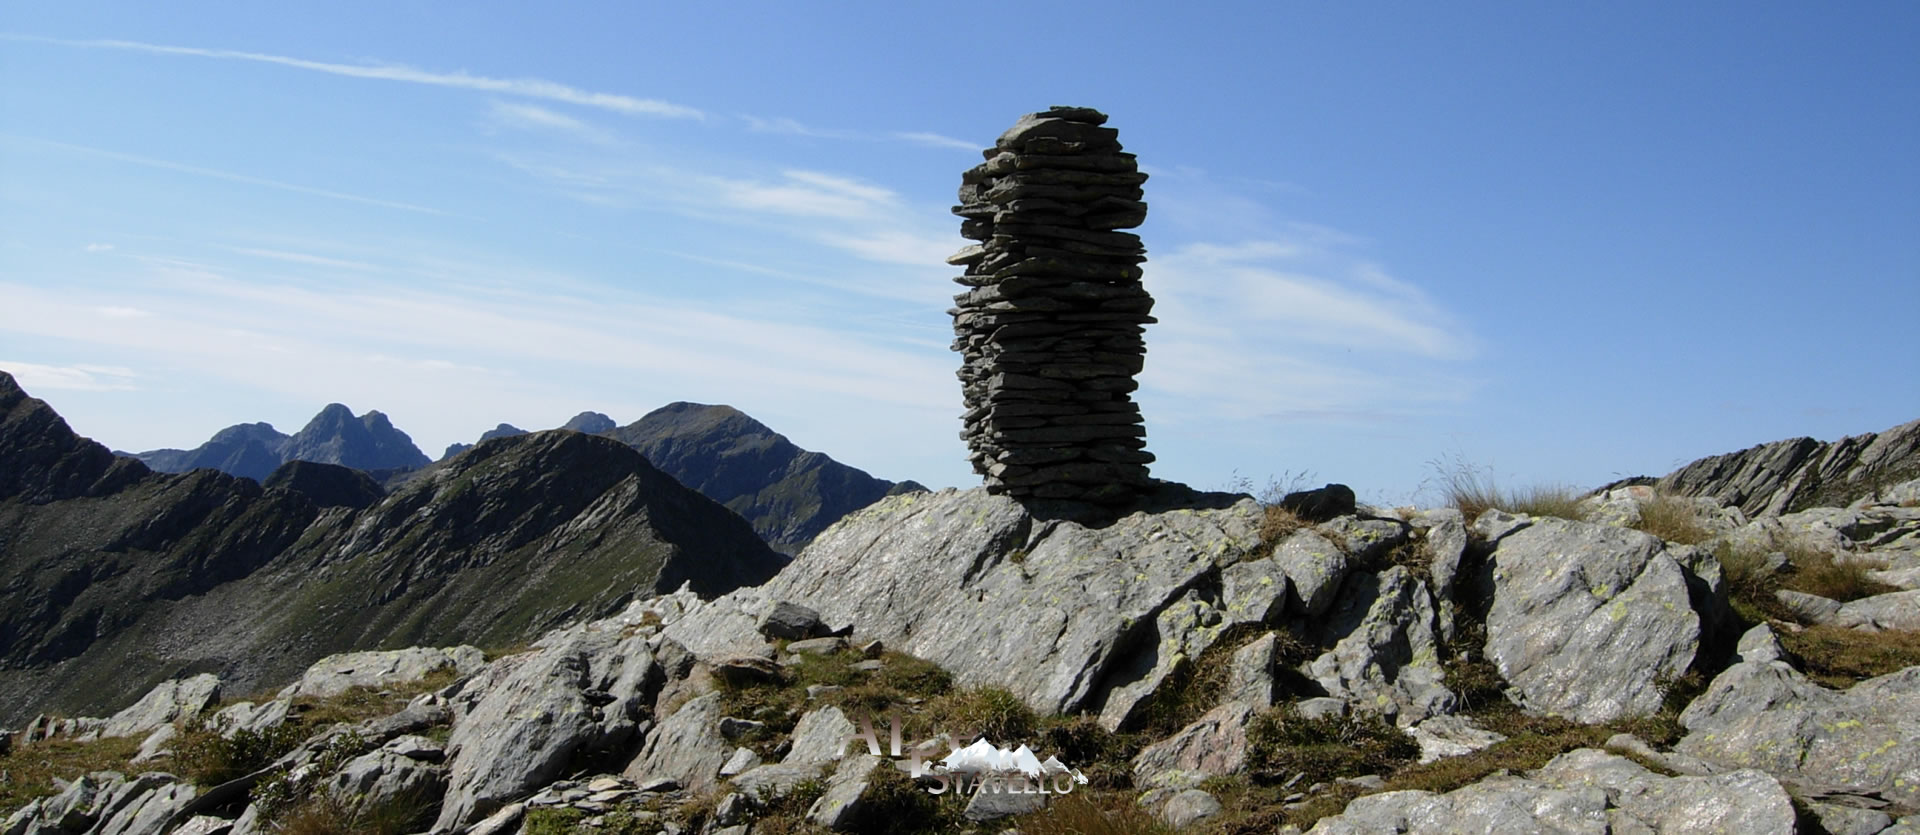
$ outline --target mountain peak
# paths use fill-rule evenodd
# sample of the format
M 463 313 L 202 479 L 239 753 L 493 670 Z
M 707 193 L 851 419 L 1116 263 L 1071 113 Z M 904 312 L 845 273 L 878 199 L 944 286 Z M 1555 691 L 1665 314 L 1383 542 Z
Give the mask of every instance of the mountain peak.
M 602 413 L 591 411 L 583 411 L 569 420 L 559 428 L 591 434 L 598 434 L 611 431 L 617 427 L 617 423 L 610 417 Z

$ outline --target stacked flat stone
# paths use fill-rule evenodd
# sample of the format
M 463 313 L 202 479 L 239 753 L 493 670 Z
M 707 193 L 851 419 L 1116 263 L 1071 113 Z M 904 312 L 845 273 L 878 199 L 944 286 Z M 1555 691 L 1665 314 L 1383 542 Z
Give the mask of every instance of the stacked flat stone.
M 1144 249 L 1137 235 L 1123 231 L 1143 223 L 1147 211 L 1134 155 L 1124 152 L 1105 114 L 1088 108 L 1056 107 L 1023 117 L 984 153 L 987 161 L 965 172 L 954 213 L 962 217 L 961 235 L 977 242 L 948 259 L 966 272 L 954 280 L 970 289 L 954 298 L 955 350 L 963 354 L 964 431 L 972 463 L 991 492 L 1026 498 L 1125 506 L 1150 485 L 1141 415 L 1130 395 L 1145 361 L 1144 330 L 1153 301 L 1140 283 Z

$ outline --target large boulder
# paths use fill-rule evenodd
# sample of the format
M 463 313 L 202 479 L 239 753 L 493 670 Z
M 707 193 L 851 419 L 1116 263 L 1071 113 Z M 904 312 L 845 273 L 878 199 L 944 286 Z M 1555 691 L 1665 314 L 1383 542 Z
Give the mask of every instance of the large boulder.
M 529 653 L 498 659 L 477 674 L 454 697 L 455 717 L 448 743 L 448 788 L 435 831 L 450 830 L 483 818 L 510 802 L 554 780 L 578 759 L 623 750 L 642 730 L 641 721 L 661 683 L 662 672 L 654 662 L 644 633 L 628 634 L 624 616 L 550 633 Z
M 745 653 L 764 645 L 757 628 L 779 601 L 805 605 L 836 629 L 855 628 L 861 637 L 940 664 L 963 685 L 1004 687 L 1041 712 L 1094 711 L 1109 728 L 1129 724 L 1152 689 L 1216 642 L 1231 627 L 1275 612 L 1287 586 L 1249 576 L 1223 593 L 1222 571 L 1258 551 L 1260 509 L 1250 498 L 1220 509 L 1186 509 L 1132 514 L 1102 528 L 1036 517 L 1017 501 L 976 489 L 890 497 L 843 520 L 822 534 L 791 566 L 760 588 L 737 591 L 667 627 L 666 635 L 708 661 Z
M 201 674 L 190 678 L 170 680 L 157 685 L 135 704 L 113 715 L 97 733 L 103 737 L 121 737 L 147 734 L 160 726 L 185 718 L 196 716 L 219 701 L 221 689 L 220 678 L 211 674 Z
M 1528 711 L 1592 723 L 1656 713 L 1663 703 L 1663 683 L 1682 675 L 1693 662 L 1702 640 L 1702 621 L 1693 608 L 1687 572 L 1661 539 L 1638 531 L 1553 518 L 1528 519 L 1488 510 L 1474 527 L 1494 547 L 1487 560 L 1492 600 L 1486 619 L 1486 654 L 1512 688 L 1509 694 Z
M 1829 690 L 1807 679 L 1786 661 L 1761 626 L 1742 639 L 1743 661 L 1728 668 L 1680 716 L 1689 733 L 1676 748 L 1679 752 L 1730 768 L 1760 768 L 1790 783 L 1876 794 L 1909 806 L 1920 806 L 1920 711 L 1920 666 L 1861 682 L 1844 691 Z
M 1452 712 L 1458 699 L 1444 684 L 1445 673 L 1439 662 L 1436 615 L 1427 587 L 1406 568 L 1396 565 L 1381 573 L 1354 573 L 1319 631 L 1320 644 L 1332 647 L 1312 662 L 1306 671 L 1333 697 L 1344 699 L 1358 712 L 1378 714 L 1403 726 Z
M 1795 813 L 1788 793 L 1767 774 L 1749 769 L 1708 777 L 1664 777 L 1620 756 L 1589 748 L 1566 753 L 1525 777 L 1498 775 L 1444 794 L 1415 790 L 1387 792 L 1357 798 L 1339 815 L 1320 820 L 1311 831 L 1312 835 L 1367 835 L 1384 832 L 1421 834 L 1549 832 L 1605 834 L 1614 832 L 1737 833 L 1744 835 L 1790 835 L 1795 832 Z
M 664 777 L 674 779 L 690 792 L 701 793 L 716 785 L 719 771 L 734 749 L 719 733 L 719 724 L 724 716 L 721 693 L 709 693 L 686 702 L 652 730 L 639 754 L 624 768 L 623 775 L 638 782 Z
M 439 670 L 449 670 L 458 675 L 471 674 L 486 662 L 484 653 L 471 645 L 443 648 L 416 647 L 398 650 L 349 652 L 328 656 L 310 666 L 297 681 L 280 692 L 278 698 L 287 699 L 302 697 L 328 698 L 355 687 L 378 687 L 415 681 Z

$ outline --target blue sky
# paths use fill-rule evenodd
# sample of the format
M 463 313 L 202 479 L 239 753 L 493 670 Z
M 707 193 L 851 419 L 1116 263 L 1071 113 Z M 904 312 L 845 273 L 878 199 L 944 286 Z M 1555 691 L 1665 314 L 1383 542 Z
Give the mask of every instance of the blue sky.
M 291 432 L 328 401 L 385 411 L 431 455 L 503 421 L 539 429 L 591 408 L 624 423 L 674 399 L 735 405 L 797 441 L 885 478 L 970 487 L 959 427 L 946 255 L 964 245 L 949 209 L 962 171 L 1019 115 L 1059 103 L 1102 108 L 1148 173 L 1145 284 L 1158 301 L 1139 395 L 1159 476 L 1209 488 L 1309 473 L 1385 503 L 1413 499 L 1443 458 L 1486 468 L 1505 483 L 1596 484 L 1783 437 L 1857 435 L 1920 417 L 1920 303 L 1920 4 L 1540 3 L 948 4 L 747 2 L 742 4 L 10 3 L 0 10 L 0 364 L 86 434 L 120 450 L 194 445 L 229 423 L 264 420 Z

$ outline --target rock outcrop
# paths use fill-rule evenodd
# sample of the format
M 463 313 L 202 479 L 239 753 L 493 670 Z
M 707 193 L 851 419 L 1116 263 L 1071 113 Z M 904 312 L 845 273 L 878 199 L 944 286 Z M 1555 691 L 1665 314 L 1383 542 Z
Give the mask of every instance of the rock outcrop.
M 1150 487 L 1141 415 L 1130 395 L 1145 361 L 1144 325 L 1152 323 L 1152 299 L 1140 282 L 1144 250 L 1137 235 L 1121 231 L 1144 222 L 1143 181 L 1134 156 L 1124 152 L 1104 114 L 1088 108 L 1058 107 L 1023 117 L 984 153 L 987 161 L 965 172 L 954 213 L 962 218 L 961 235 L 976 241 L 947 260 L 966 269 L 955 281 L 971 289 L 955 297 L 953 348 L 962 354 L 963 430 L 973 467 L 994 494 L 1124 507 Z
M 1320 835 L 1371 835 L 1378 833 L 1515 832 L 1601 833 L 1615 832 L 1792 834 L 1796 831 L 1791 798 L 1776 780 L 1757 770 L 1742 770 L 1712 777 L 1663 777 L 1623 757 L 1589 748 L 1567 753 L 1524 777 L 1493 777 L 1445 794 L 1422 791 L 1385 792 L 1355 799 L 1341 815 L 1321 820 L 1310 832 Z
M 1920 478 L 1920 419 L 1880 432 L 1848 437 L 1836 442 L 1823 442 L 1804 437 L 1758 445 L 1745 450 L 1699 459 L 1653 482 L 1656 489 L 1674 495 L 1710 497 L 1739 508 L 1751 516 L 1788 513 L 1814 507 L 1843 506 L 1904 481 Z

